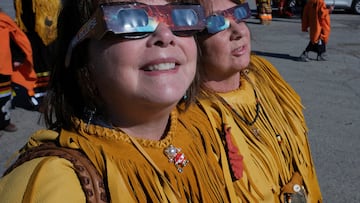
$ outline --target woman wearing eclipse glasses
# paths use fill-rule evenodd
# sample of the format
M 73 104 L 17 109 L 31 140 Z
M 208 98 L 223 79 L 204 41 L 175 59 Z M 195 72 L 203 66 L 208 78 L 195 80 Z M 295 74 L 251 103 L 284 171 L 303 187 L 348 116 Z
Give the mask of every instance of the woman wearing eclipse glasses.
M 20 157 L 5 173 L 0 182 L 0 202 L 169 202 L 231 202 L 229 196 L 234 198 L 233 185 L 225 185 L 223 173 L 212 150 L 212 143 L 198 132 L 193 133 L 177 118 L 193 99 L 196 87 L 197 46 L 193 35 L 205 28 L 205 18 L 203 9 L 199 5 L 159 0 L 120 1 L 82 0 L 65 0 L 59 18 L 58 49 L 57 62 L 52 72 L 47 98 L 44 102 L 44 117 L 48 129 L 37 131 L 20 151 Z M 211 130 L 204 122 L 197 127 Z
M 250 32 L 244 21 L 252 15 L 247 3 L 242 3 L 237 0 L 202 0 L 207 16 L 207 29 L 199 34 L 198 40 L 201 51 L 200 69 L 202 85 L 202 90 L 198 100 L 198 108 L 189 108 L 186 114 L 179 117 L 196 125 L 200 123 L 199 119 L 210 120 L 215 133 L 219 133 L 215 139 L 225 147 L 216 151 L 224 169 L 227 165 L 231 171 L 230 175 L 235 185 L 235 190 L 239 199 L 243 202 L 264 202 L 268 203 L 289 202 L 322 202 L 322 199 L 313 161 L 311 155 L 307 135 L 307 128 L 302 111 L 303 107 L 299 96 L 281 76 L 273 65 L 264 59 L 251 53 Z M 204 112 L 207 117 L 200 117 Z

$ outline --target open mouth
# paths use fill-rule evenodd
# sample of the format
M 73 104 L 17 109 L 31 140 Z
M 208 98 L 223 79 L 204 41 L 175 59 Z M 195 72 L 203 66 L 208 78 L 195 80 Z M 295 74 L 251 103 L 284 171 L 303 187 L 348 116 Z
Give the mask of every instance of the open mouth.
M 146 71 L 159 71 L 170 70 L 175 69 L 176 64 L 174 63 L 162 63 L 160 64 L 152 65 L 148 66 L 142 70 Z
M 240 55 L 244 53 L 245 51 L 245 46 L 240 46 L 242 47 L 239 47 L 231 51 L 232 54 L 235 55 Z

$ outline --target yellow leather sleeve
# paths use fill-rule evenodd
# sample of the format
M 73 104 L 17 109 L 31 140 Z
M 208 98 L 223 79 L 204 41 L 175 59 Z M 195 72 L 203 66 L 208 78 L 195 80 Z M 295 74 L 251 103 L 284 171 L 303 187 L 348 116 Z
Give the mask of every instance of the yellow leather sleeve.
M 14 169 L 13 171 L 0 179 L 0 202 L 4 203 L 25 202 L 23 203 L 44 202 L 58 203 L 69 202 L 86 202 L 86 199 L 77 176 L 70 161 L 56 157 L 51 156 L 49 157 L 43 157 L 34 159 L 23 164 Z

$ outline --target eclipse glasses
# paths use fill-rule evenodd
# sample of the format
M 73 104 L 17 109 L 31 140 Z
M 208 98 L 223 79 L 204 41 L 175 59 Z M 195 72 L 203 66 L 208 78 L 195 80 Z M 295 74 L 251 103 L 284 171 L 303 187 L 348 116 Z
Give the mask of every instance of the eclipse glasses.
M 76 35 L 72 40 L 69 46 L 65 61 L 65 67 L 69 66 L 73 49 L 81 42 L 90 38 L 101 40 L 106 34 L 110 33 L 125 39 L 138 39 L 147 37 L 156 30 L 157 26 L 161 23 L 165 23 L 173 33 L 175 35 L 185 37 L 191 36 L 207 28 L 207 33 L 214 34 L 230 27 L 229 19 L 232 19 L 238 23 L 250 17 L 251 13 L 248 3 L 245 3 L 223 11 L 214 14 L 206 18 L 204 10 L 202 6 L 195 4 L 177 4 L 155 5 L 149 5 L 136 2 L 134 3 L 124 2 L 101 4 L 91 17 L 80 29 Z
M 207 33 L 212 34 L 228 29 L 230 26 L 230 20 L 234 20 L 237 24 L 251 17 L 251 11 L 249 7 L 249 5 L 246 1 L 246 3 L 241 4 L 223 11 L 217 12 L 207 17 L 206 22 Z
M 169 28 L 175 35 L 184 37 L 191 36 L 198 32 L 202 31 L 205 27 L 205 16 L 204 9 L 200 5 L 188 4 L 145 5 L 147 4 L 137 3 L 121 2 L 123 3 L 102 4 L 95 12 L 89 20 L 81 28 L 75 37 L 71 41 L 66 58 L 65 65 L 68 66 L 70 62 L 72 51 L 79 43 L 88 38 L 101 39 L 109 32 L 125 39 L 138 39 L 143 38 L 154 32 L 159 24 L 163 23 L 167 24 Z

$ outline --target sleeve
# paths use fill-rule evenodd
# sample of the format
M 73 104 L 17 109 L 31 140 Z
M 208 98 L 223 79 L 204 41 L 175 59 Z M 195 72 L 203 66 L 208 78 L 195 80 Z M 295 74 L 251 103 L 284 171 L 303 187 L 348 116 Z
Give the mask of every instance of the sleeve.
M 0 202 L 4 203 L 21 202 L 50 202 L 54 203 L 73 202 L 86 202 L 86 199 L 78 178 L 73 168 L 73 165 L 67 160 L 56 157 L 43 157 L 34 159 L 23 164 L 14 169 L 12 172 L 0 179 Z
M 329 37 L 331 28 L 330 23 L 330 17 L 329 10 L 324 2 L 322 2 L 322 5 L 320 7 L 319 19 L 321 27 L 321 34 L 320 36 L 322 40 L 326 43 L 328 42 Z

